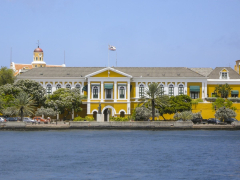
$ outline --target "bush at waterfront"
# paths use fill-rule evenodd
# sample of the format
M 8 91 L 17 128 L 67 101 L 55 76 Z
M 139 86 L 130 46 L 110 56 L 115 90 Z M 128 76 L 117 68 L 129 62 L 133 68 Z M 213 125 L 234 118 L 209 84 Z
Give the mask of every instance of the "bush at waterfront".
M 75 117 L 73 121 L 94 121 L 94 118 L 93 117 L 85 116 L 84 118 L 79 116 L 77 117 Z
M 110 117 L 110 121 L 128 121 L 128 118 L 124 117 Z

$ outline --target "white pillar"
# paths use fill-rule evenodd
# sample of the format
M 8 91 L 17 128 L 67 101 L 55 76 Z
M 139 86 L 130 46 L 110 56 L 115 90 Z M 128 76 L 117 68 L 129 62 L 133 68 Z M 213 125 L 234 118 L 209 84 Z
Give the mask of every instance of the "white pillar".
M 90 85 L 90 81 L 88 81 L 88 87 L 87 91 L 88 97 L 88 101 L 90 101 L 90 91 L 91 93 Z
M 205 81 L 205 91 L 204 89 L 205 99 L 207 96 L 207 81 Z
M 174 96 L 178 95 L 178 87 L 177 82 L 175 82 L 174 89 Z
M 103 81 L 101 81 L 101 102 L 103 102 L 103 98 L 104 86 Z
M 80 94 L 83 95 L 84 93 L 82 90 L 84 86 L 84 81 L 81 82 Z
M 128 96 L 128 97 L 127 101 L 130 102 L 130 80 L 128 80 L 127 90 Z
M 117 100 L 117 83 L 118 82 L 114 81 L 114 102 L 118 101 Z
M 168 90 L 168 86 L 167 82 L 165 82 L 164 91 L 165 91 L 164 94 L 168 95 L 169 94 Z

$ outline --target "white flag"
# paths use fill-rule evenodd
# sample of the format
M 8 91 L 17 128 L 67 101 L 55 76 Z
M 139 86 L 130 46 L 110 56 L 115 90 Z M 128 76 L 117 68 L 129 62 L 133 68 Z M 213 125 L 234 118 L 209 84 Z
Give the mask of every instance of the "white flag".
M 108 49 L 111 51 L 115 51 L 116 49 L 116 47 L 111 45 L 110 44 Z

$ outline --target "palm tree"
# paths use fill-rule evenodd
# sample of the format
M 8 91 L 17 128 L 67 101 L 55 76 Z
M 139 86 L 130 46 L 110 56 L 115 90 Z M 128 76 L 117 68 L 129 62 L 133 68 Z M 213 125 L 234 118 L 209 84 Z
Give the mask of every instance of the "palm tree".
M 150 84 L 149 85 L 143 97 L 141 97 L 140 102 L 141 104 L 142 102 L 144 106 L 147 103 L 151 106 L 152 110 L 152 120 L 154 120 L 155 116 L 155 107 L 156 105 L 160 106 L 167 105 L 167 101 L 165 96 L 161 94 L 163 94 L 162 89 L 159 85 L 158 83 L 154 82 Z
M 227 98 L 229 96 L 227 95 L 231 93 L 229 92 L 233 89 L 229 86 L 230 85 L 226 83 L 226 84 L 221 85 L 223 84 L 221 84 L 216 86 L 214 92 L 217 93 L 221 94 L 222 99 L 223 98 Z
M 30 115 L 34 114 L 35 104 L 31 97 L 26 93 L 24 92 L 20 92 L 18 96 L 15 98 L 14 102 L 14 106 L 10 107 L 9 107 L 4 110 L 5 114 L 14 115 L 20 115 L 21 117 L 21 121 L 23 120 L 23 116 L 26 115 Z

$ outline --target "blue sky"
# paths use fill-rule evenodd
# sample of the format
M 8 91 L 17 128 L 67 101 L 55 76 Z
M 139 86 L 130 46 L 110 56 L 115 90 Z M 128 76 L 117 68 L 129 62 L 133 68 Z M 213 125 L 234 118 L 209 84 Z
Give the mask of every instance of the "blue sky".
M 10 61 L 10 50 L 12 46 L 12 61 L 16 63 L 24 63 L 31 64 L 33 57 L 33 51 L 37 46 L 37 41 L 40 40 L 40 47 L 44 52 L 45 62 L 48 64 L 63 64 L 64 60 L 64 49 L 65 53 L 66 65 L 69 67 L 81 66 L 86 67 L 93 66 L 104 67 L 108 65 L 108 44 L 116 46 L 117 51 L 109 53 L 110 61 L 110 66 L 116 66 L 116 52 L 117 52 L 117 66 L 122 67 L 132 66 L 135 67 L 201 67 L 234 66 L 236 60 L 240 59 L 240 0 L 122 0 L 120 1 L 114 0 L 6 0 L 0 0 L 0 50 L 1 58 L 0 65 L 9 67 Z

